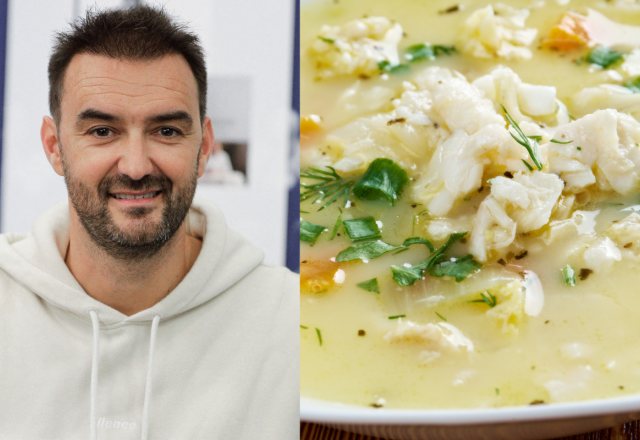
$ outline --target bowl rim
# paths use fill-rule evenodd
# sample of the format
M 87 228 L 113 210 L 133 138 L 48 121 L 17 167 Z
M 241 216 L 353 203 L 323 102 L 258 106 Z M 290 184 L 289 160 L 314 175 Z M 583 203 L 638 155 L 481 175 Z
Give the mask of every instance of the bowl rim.
M 636 412 L 640 411 L 640 395 L 571 402 L 564 402 L 535 405 L 489 408 L 447 409 L 399 409 L 369 408 L 324 401 L 302 396 L 300 400 L 300 420 L 307 422 L 346 424 L 389 425 L 429 425 L 450 426 L 510 423 L 591 417 Z

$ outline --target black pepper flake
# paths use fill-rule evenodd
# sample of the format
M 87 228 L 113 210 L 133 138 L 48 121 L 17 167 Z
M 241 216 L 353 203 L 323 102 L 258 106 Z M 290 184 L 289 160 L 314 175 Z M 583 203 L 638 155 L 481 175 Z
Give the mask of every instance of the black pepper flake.
M 531 369 L 534 370 L 537 368 L 534 366 L 532 366 Z
M 442 15 L 443 14 L 453 13 L 458 11 L 460 10 L 460 6 L 456 4 L 443 10 L 438 11 L 438 13 Z
M 434 123 L 434 128 L 438 129 L 439 128 L 439 124 L 438 123 Z
M 387 125 L 392 125 L 396 123 L 402 123 L 406 121 L 406 119 L 404 118 L 396 118 L 398 119 L 394 119 L 387 122 Z
M 525 257 L 528 253 L 528 251 L 526 250 L 524 250 L 514 257 L 517 260 L 519 260 Z
M 366 80 L 370 78 L 368 75 L 364 74 L 360 74 L 357 76 L 361 79 Z
M 502 259 L 502 258 L 498 260 L 497 263 L 503 266 L 506 266 L 507 263 L 503 260 L 505 259 Z
M 309 261 L 305 260 L 304 260 L 300 263 L 303 264 L 305 264 Z
M 504 174 L 504 176 L 511 179 L 512 177 L 513 179 L 513 174 L 509 171 L 505 171 Z
M 582 268 L 579 273 L 579 279 L 582 280 L 586 280 L 593 272 L 593 270 L 586 268 Z
M 341 234 L 339 233 L 337 233 L 337 236 L 341 236 Z
M 358 336 L 365 336 L 366 334 L 365 330 L 360 329 L 359 331 L 358 329 Z
M 416 208 L 417 206 L 417 204 L 412 204 L 411 206 L 412 208 Z
M 479 194 L 480 193 L 484 190 L 484 186 L 481 186 L 478 190 Z
M 326 152 L 322 152 L 322 155 L 326 155 Z
M 467 239 L 465 238 L 463 238 L 459 240 L 460 243 L 465 244 L 467 241 Z
M 630 243 L 625 244 L 624 247 L 625 248 L 629 248 L 634 244 L 630 242 Z
M 547 320 L 546 319 L 545 324 L 547 324 L 551 321 Z
M 384 406 L 383 405 L 379 403 L 375 402 L 377 403 L 373 403 L 369 406 L 376 408 L 380 408 Z
M 349 206 L 354 207 L 356 206 L 355 202 L 351 202 L 351 205 Z
M 624 385 L 623 387 L 622 385 L 618 387 L 620 390 L 624 390 Z
M 530 404 L 531 405 L 537 405 L 546 403 L 543 401 L 545 400 L 535 399 L 537 400 L 533 400 Z

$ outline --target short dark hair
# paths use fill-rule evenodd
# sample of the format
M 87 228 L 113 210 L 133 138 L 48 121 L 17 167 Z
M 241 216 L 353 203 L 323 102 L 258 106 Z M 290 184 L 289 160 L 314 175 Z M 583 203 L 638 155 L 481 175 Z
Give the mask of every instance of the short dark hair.
M 64 76 L 66 69 L 75 55 L 86 53 L 100 55 L 116 59 L 137 60 L 154 60 L 170 54 L 181 54 L 188 64 L 196 80 L 198 90 L 200 121 L 203 122 L 206 110 L 207 77 L 203 50 L 196 35 L 188 31 L 184 25 L 176 22 L 162 9 L 144 6 L 122 10 L 111 10 L 103 11 L 89 10 L 85 17 L 72 23 L 69 31 L 56 33 L 55 43 L 48 67 L 49 89 L 49 103 L 50 111 L 55 120 L 59 124 L 61 116 L 60 110 L 62 97 Z

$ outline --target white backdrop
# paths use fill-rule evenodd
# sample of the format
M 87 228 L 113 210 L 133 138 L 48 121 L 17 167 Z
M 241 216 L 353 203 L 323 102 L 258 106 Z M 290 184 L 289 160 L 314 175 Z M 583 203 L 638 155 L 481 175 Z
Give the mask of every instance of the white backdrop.
M 249 183 L 244 187 L 226 187 L 200 186 L 197 193 L 216 202 L 226 214 L 227 222 L 265 252 L 267 263 L 283 265 L 285 261 L 286 237 L 287 183 L 293 39 L 294 3 L 290 0 L 272 0 L 267 2 L 258 0 L 146 0 L 146 4 L 163 5 L 174 16 L 187 23 L 200 37 L 205 50 L 209 77 L 222 76 L 241 76 L 251 78 L 251 89 L 248 142 L 249 146 L 247 172 Z M 38 215 L 50 206 L 67 197 L 63 179 L 53 172 L 42 150 L 39 133 L 42 117 L 48 114 L 47 62 L 51 51 L 53 32 L 66 28 L 75 15 L 94 5 L 101 7 L 117 7 L 133 2 L 125 0 L 9 0 L 3 146 L 0 232 L 28 232 Z

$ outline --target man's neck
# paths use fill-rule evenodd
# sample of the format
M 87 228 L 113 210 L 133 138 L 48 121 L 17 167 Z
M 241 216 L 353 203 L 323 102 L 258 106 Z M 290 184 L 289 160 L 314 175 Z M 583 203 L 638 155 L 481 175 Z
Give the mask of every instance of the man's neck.
M 153 257 L 140 261 L 128 261 L 111 257 L 106 251 L 96 246 L 73 211 L 70 220 L 70 240 L 65 262 L 72 274 L 88 295 L 128 316 L 132 315 L 153 306 L 169 294 L 182 280 L 194 264 L 202 245 L 201 241 L 187 234 L 184 222 L 175 234 Z

